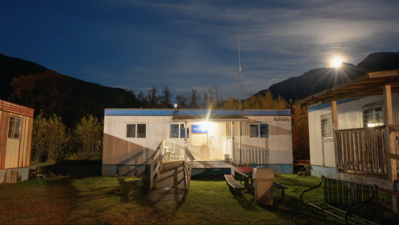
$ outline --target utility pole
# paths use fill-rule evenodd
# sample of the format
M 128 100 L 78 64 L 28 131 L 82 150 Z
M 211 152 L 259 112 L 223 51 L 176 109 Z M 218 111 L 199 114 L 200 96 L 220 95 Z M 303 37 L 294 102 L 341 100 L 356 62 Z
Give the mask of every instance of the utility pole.
M 241 101 L 241 63 L 240 54 L 239 37 L 239 33 L 237 33 L 238 42 L 238 46 L 239 62 L 239 114 L 240 118 L 242 116 Z M 239 141 L 240 159 L 240 166 L 242 166 L 242 146 L 241 142 L 242 136 L 242 121 L 240 121 L 239 124 Z
M 241 107 L 241 64 L 240 53 L 239 38 L 239 33 L 237 33 L 238 42 L 238 46 L 239 62 L 239 116 L 242 116 Z

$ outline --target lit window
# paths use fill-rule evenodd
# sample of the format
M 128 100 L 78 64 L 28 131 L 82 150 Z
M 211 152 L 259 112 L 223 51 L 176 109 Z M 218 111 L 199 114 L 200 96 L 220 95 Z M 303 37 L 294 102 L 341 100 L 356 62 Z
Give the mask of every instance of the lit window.
M 136 138 L 136 134 L 137 134 L 137 138 L 146 138 L 146 124 L 127 124 L 126 135 L 127 138 Z
M 384 124 L 383 107 L 381 106 L 377 106 L 375 107 L 365 108 L 363 111 L 363 119 L 364 127 L 368 127 L 383 126 Z
M 10 116 L 9 121 L 8 138 L 20 138 L 20 134 L 21 120 L 20 118 L 12 117 L 11 118 Z
M 250 137 L 265 138 L 269 138 L 269 125 L 267 124 L 250 124 Z
M 327 114 L 329 115 L 322 115 L 321 118 L 321 129 L 322 137 L 324 138 L 329 137 L 333 137 L 333 133 L 332 118 L 331 114 Z

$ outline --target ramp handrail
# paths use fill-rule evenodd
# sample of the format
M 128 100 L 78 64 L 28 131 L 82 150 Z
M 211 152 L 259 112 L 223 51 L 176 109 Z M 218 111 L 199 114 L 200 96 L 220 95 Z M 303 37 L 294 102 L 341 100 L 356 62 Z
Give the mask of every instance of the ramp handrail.
M 165 140 L 162 140 L 159 144 L 156 150 L 151 157 L 151 162 L 150 169 L 151 167 L 150 184 L 150 189 L 152 189 L 160 172 L 160 169 L 163 163 L 164 159 L 164 154 Z M 155 159 L 157 161 L 157 165 L 155 169 L 154 167 L 155 163 Z
M 370 223 L 379 224 L 379 213 L 377 209 L 378 201 L 378 186 L 343 180 L 322 176 L 321 180 L 319 184 L 302 192 L 300 199 L 302 203 L 315 208 L 337 218 L 344 220 L 347 223 L 355 224 L 353 222 L 348 220 L 348 216 L 352 216 L 356 218 Z M 321 186 L 324 181 L 324 206 L 341 212 L 345 214 L 343 217 L 311 203 L 305 203 L 303 200 L 303 194 Z
M 186 189 L 188 190 L 190 186 L 192 172 L 193 164 L 193 160 L 195 160 L 194 156 L 191 153 L 188 149 L 189 148 L 185 147 L 185 154 L 184 167 L 185 177 Z M 188 168 L 188 159 L 190 159 L 190 168 Z

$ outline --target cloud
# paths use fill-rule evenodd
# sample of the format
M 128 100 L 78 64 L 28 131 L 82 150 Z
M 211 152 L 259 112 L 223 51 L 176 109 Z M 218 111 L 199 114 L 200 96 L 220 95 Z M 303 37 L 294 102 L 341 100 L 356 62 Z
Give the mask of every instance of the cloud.
M 75 77 L 104 85 L 131 89 L 146 92 L 154 86 L 161 90 L 164 86 L 168 86 L 175 95 L 195 88 L 202 92 L 216 84 L 226 94 L 238 98 L 238 64 L 237 31 L 240 35 L 243 98 L 293 76 L 298 76 L 309 70 L 328 66 L 330 58 L 340 54 L 350 62 L 357 64 L 371 52 L 390 51 L 399 51 L 399 17 L 397 13 L 399 5 L 398 1 L 338 1 L 334 0 L 282 1 L 275 2 L 263 1 L 159 1 L 132 1 L 97 1 L 81 5 L 77 2 L 65 3 L 59 20 L 61 24 L 66 24 L 72 40 L 58 51 L 60 57 L 74 66 L 62 66 L 62 72 Z M 46 6 L 46 8 L 35 7 L 35 15 L 48 11 L 55 15 L 61 12 L 60 8 Z M 55 46 L 40 46 L 45 51 Z M 90 39 L 90 44 L 83 44 L 83 40 Z M 3 10 L 3 12 L 11 14 L 17 12 Z M 76 47 L 75 54 L 69 53 Z M 35 61 L 33 55 L 28 58 Z M 53 65 L 62 65 L 62 61 Z M 20 30 L 24 30 L 22 22 Z M 8 43 L 2 43 L 2 48 Z

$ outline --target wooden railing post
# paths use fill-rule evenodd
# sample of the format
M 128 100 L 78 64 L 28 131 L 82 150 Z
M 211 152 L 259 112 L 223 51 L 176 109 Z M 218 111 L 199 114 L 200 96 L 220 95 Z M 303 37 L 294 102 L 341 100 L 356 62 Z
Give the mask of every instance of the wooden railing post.
M 385 139 L 386 143 L 385 145 L 386 149 L 386 153 L 394 153 L 395 141 L 395 133 L 390 131 L 390 125 L 393 125 L 393 117 L 392 98 L 391 85 L 386 85 L 383 87 L 384 101 L 384 111 L 385 133 Z M 395 182 L 398 180 L 397 171 L 397 161 L 389 158 L 389 159 L 386 158 L 388 172 L 389 178 L 392 183 L 394 189 Z M 392 196 L 392 200 L 393 210 L 394 212 L 398 213 L 399 210 L 398 207 L 399 198 L 395 196 Z
M 333 132 L 334 146 L 335 158 L 336 172 L 338 175 L 339 169 L 339 160 L 338 153 L 339 155 L 338 149 L 337 136 L 336 132 L 338 129 L 337 109 L 337 103 L 336 101 L 332 101 L 331 104 L 332 116 L 333 128 Z
M 191 178 L 192 174 L 193 164 L 193 159 L 191 159 L 189 176 L 188 181 L 188 187 L 190 187 Z
M 152 189 L 154 185 L 154 159 L 151 159 L 151 166 L 150 164 L 151 169 L 150 182 L 150 188 Z

